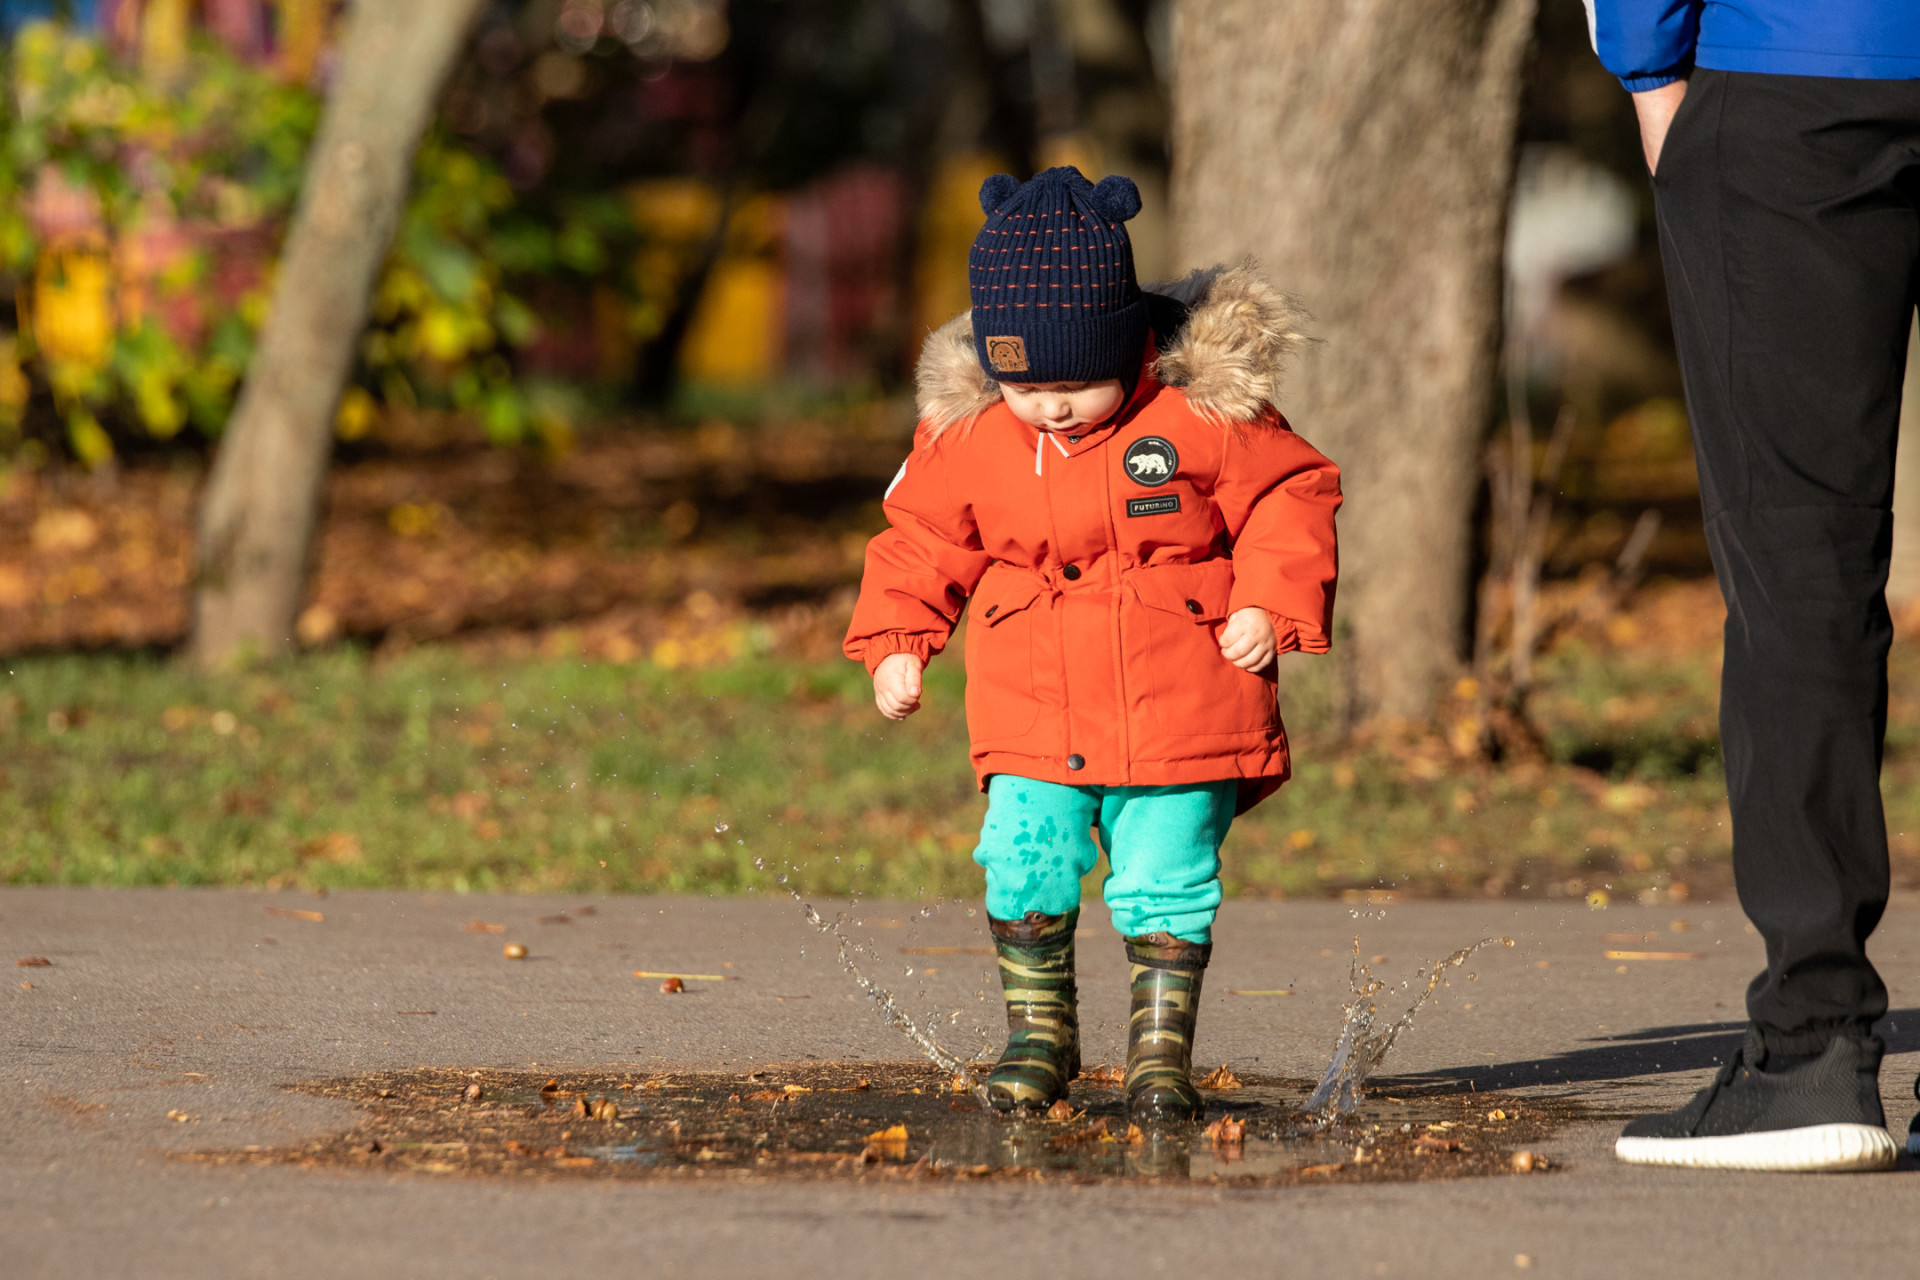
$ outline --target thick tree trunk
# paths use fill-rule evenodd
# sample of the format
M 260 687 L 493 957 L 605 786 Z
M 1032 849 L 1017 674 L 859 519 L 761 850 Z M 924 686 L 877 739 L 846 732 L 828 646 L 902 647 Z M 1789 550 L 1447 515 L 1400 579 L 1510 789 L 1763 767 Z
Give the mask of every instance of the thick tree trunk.
M 413 159 L 438 93 L 483 0 L 357 0 L 346 24 L 335 80 L 309 159 L 301 198 L 280 259 L 271 310 L 234 413 L 220 444 L 200 513 L 192 654 L 201 663 L 218 663 L 244 651 L 270 655 L 288 648 L 304 583 L 338 402 L 365 319 L 371 290 L 406 198 Z
M 1343 467 L 1348 502 L 1342 512 L 1340 605 L 1351 717 L 1421 715 L 1464 654 L 1472 526 L 1501 319 L 1502 253 L 1523 59 L 1530 40 L 1536 0 L 1180 0 L 1175 12 L 1174 176 L 1177 254 L 1187 267 L 1253 254 L 1315 314 L 1325 345 L 1302 361 L 1285 407 L 1298 429 Z

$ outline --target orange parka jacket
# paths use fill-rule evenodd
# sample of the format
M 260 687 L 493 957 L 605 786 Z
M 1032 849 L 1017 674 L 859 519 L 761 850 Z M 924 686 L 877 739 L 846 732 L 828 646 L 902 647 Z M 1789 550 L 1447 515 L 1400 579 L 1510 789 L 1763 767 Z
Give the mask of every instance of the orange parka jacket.
M 1272 617 L 1280 650 L 1327 651 L 1336 573 L 1335 513 L 1341 501 L 1337 468 L 1290 429 L 1273 404 L 1284 362 L 1299 339 L 1288 302 L 1249 266 L 1200 272 L 1159 291 L 1187 307 L 1164 308 L 1136 390 L 1115 418 L 1077 438 L 1043 434 L 1015 418 L 978 364 L 966 315 L 931 335 L 918 369 L 921 419 L 912 451 L 884 500 L 891 527 L 871 540 L 845 652 L 872 671 L 889 654 L 908 651 L 926 661 L 942 650 L 968 604 L 966 707 L 973 765 L 982 787 L 997 772 L 1074 785 L 1165 785 L 1239 778 L 1241 811 L 1277 789 L 1290 773 L 1287 742 L 1276 704 L 1274 673 L 1243 672 L 1220 655 L 1218 636 L 1233 611 L 1258 605 Z

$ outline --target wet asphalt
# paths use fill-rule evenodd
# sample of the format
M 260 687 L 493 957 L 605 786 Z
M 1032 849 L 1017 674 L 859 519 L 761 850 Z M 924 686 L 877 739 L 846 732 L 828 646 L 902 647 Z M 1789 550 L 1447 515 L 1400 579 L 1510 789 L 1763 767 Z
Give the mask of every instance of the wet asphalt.
M 1354 935 L 1378 974 L 1397 979 L 1483 935 L 1514 937 L 1460 968 L 1385 1064 L 1387 1074 L 1572 1097 L 1592 1115 L 1549 1144 L 1552 1173 L 1430 1183 L 1253 1190 L 1128 1185 L 556 1182 L 183 1163 L 175 1153 L 288 1143 L 348 1129 L 352 1108 L 281 1087 L 315 1077 L 419 1066 L 521 1069 L 739 1070 L 806 1060 L 902 1061 L 907 1042 L 879 1022 L 792 901 L 767 899 L 497 897 L 418 894 L 7 888 L 0 894 L 0 1264 L 5 1277 L 446 1276 L 1041 1276 L 1220 1275 L 1403 1276 L 1911 1276 L 1920 1262 L 1920 1165 L 1870 1177 L 1701 1174 L 1626 1168 L 1609 1154 L 1621 1115 L 1678 1104 L 1738 1040 L 1744 986 L 1762 950 L 1732 906 L 1547 903 L 1229 903 L 1222 915 L 1203 1008 L 1196 1063 L 1270 1075 L 1316 1077 L 1338 1026 Z M 998 1017 L 982 918 L 960 905 L 862 903 L 847 930 L 881 956 L 873 976 L 941 1023 L 941 1042 L 969 1054 Z M 1892 1127 L 1904 1137 L 1920 1062 L 1920 905 L 1898 906 L 1881 926 L 1872 952 L 1894 992 L 1883 1086 Z M 1088 1064 L 1123 1058 L 1126 970 L 1118 938 L 1092 903 L 1080 936 Z M 671 996 L 634 970 L 715 975 Z

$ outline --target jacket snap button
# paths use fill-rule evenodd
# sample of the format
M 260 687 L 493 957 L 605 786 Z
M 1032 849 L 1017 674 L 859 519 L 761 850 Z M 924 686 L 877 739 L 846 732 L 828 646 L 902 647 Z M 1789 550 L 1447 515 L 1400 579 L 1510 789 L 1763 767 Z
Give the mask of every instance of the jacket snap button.
M 984 617 L 989 618 L 993 617 L 999 607 L 995 605 L 988 608 L 985 612 Z
M 1083 756 L 1077 753 L 1069 755 L 1066 762 L 1069 769 L 1077 771 L 1084 768 L 1085 760 Z
M 1196 600 L 1188 599 L 1185 603 L 1186 609 L 1191 613 L 1197 615 L 1202 612 L 1202 606 Z
M 1062 576 L 1070 581 L 1078 580 L 1081 576 L 1081 572 L 1077 565 L 1069 564 L 1062 569 Z

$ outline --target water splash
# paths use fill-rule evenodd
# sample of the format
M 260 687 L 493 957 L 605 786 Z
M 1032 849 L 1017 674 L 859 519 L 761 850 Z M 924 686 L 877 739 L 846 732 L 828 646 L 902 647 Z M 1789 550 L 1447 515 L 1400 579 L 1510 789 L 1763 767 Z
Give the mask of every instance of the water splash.
M 836 940 L 839 963 L 878 1010 L 884 1022 L 904 1034 L 929 1060 L 958 1080 L 967 1080 L 969 1092 L 984 1104 L 989 1103 L 985 1086 L 974 1079 L 969 1063 L 944 1048 L 910 1016 L 891 992 L 877 984 L 862 971 L 856 956 L 871 951 L 847 936 L 839 919 L 828 920 L 789 886 L 788 892 L 800 906 L 809 923 L 821 932 L 831 935 Z M 931 908 L 921 911 L 923 917 L 931 914 Z
M 1461 965 L 1478 950 L 1491 945 L 1514 946 L 1512 937 L 1486 938 L 1427 966 L 1425 986 L 1404 1013 L 1383 1027 L 1376 997 L 1387 988 L 1360 959 L 1359 940 L 1356 936 L 1350 970 L 1353 998 L 1344 1008 L 1344 1019 L 1328 1068 L 1303 1109 L 1328 1118 L 1354 1111 L 1364 1082 L 1381 1063 L 1397 1039 L 1444 982 L 1446 971 Z M 1412 985 L 1402 984 L 1403 991 Z

